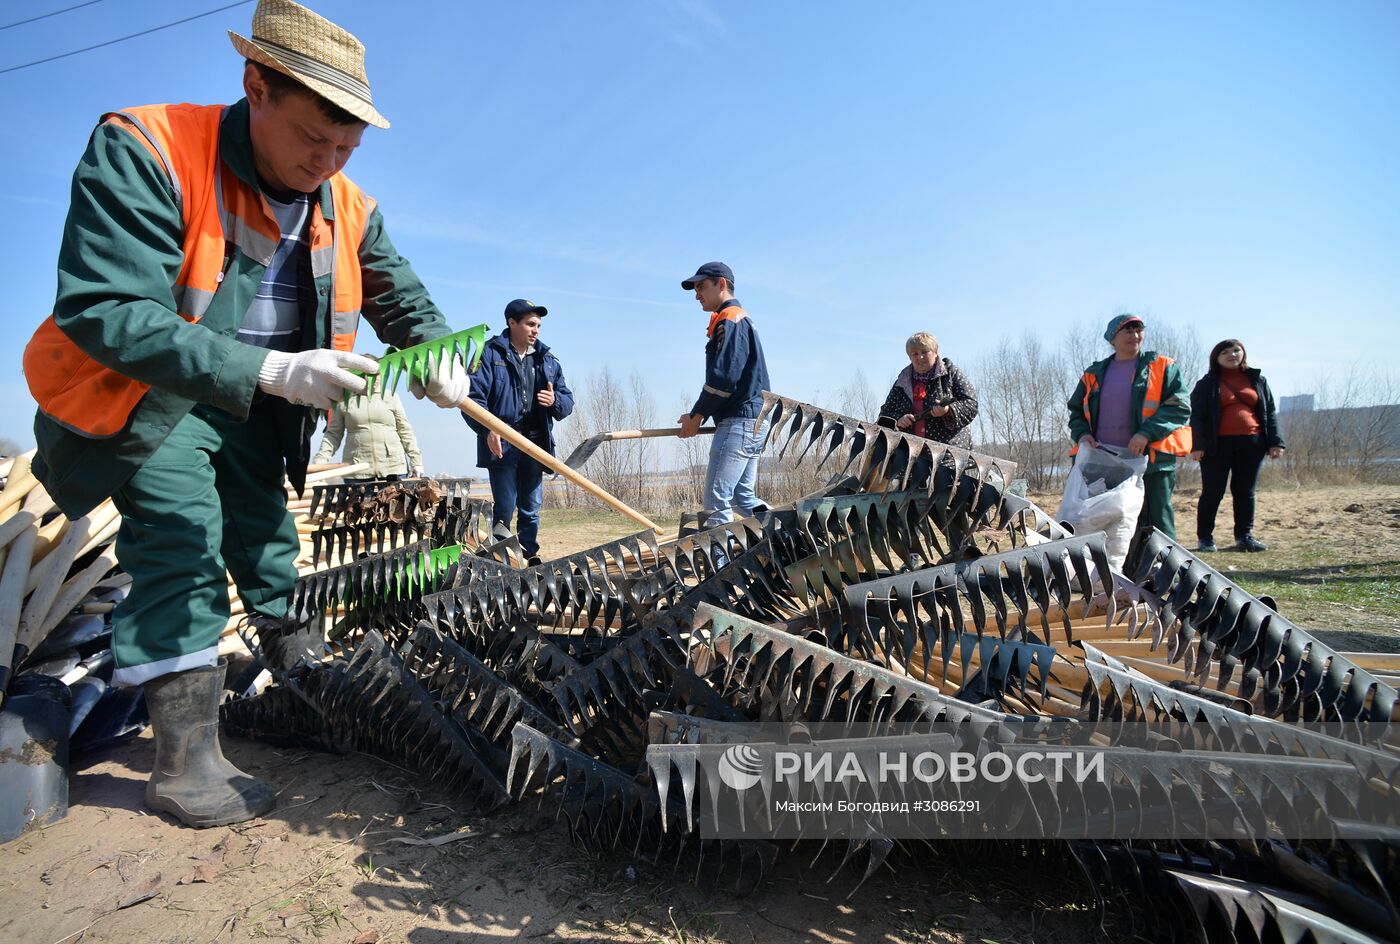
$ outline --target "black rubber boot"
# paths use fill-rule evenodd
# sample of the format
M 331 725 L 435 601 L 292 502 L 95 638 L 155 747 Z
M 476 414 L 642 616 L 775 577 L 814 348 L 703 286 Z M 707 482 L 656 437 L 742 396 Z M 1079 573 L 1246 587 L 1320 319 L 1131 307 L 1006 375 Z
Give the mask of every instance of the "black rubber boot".
M 223 756 L 219 742 L 218 711 L 226 668 L 222 664 L 162 676 L 144 684 L 145 697 L 156 740 L 156 757 L 146 791 L 146 803 L 150 808 L 171 814 L 187 825 L 201 828 L 247 821 L 271 810 L 276 801 L 272 786 L 239 770 Z

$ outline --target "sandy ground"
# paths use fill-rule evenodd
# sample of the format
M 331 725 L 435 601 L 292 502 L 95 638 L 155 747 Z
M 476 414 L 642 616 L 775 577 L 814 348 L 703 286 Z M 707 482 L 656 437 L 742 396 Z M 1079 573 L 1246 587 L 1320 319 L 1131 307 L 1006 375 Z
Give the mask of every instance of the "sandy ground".
M 280 807 L 263 821 L 196 832 L 142 811 L 142 794 L 154 747 L 148 736 L 88 760 L 73 776 L 70 815 L 60 824 L 7 845 L 0 856 L 0 940 L 22 942 L 319 940 L 422 944 L 503 940 L 653 942 L 1001 942 L 1106 940 L 1125 920 L 1118 913 L 1098 914 L 1049 871 L 1009 875 L 937 855 L 878 874 L 857 891 L 858 872 L 838 870 L 839 858 L 780 865 L 760 891 L 742 896 L 731 886 L 693 885 L 691 869 L 652 868 L 619 856 L 595 857 L 574 850 L 551 808 L 527 804 L 481 819 L 454 811 L 450 798 L 414 788 L 411 775 L 369 758 L 279 751 L 263 745 L 226 738 L 228 754 L 238 765 L 281 786 Z M 423 845 L 425 838 L 451 836 L 439 846 Z
M 1093 907 L 1066 863 L 1002 864 L 970 862 L 956 849 L 933 850 L 881 872 L 856 890 L 858 871 L 839 868 L 840 854 L 813 862 L 785 858 L 756 893 L 694 881 L 694 864 L 675 870 L 636 864 L 624 855 L 596 857 L 573 849 L 551 806 L 523 805 L 483 819 L 454 810 L 451 798 L 420 787 L 411 774 L 368 758 L 287 751 L 226 737 L 227 753 L 244 769 L 273 781 L 281 791 L 278 809 L 265 819 L 234 828 L 193 831 L 142 810 L 142 792 L 154 749 L 149 732 L 128 744 L 79 759 L 72 778 L 69 817 L 0 848 L 0 940 L 17 942 L 318 940 L 347 942 L 465 942 L 521 939 L 638 942 L 981 942 L 985 944 L 1149 939 L 1162 928 L 1138 912 Z M 1400 567 L 1400 486 L 1263 493 L 1257 534 L 1272 547 L 1266 555 L 1219 553 L 1211 561 L 1250 589 L 1275 588 L 1283 611 L 1302 625 L 1318 628 L 1339 648 L 1400 648 L 1400 603 L 1394 587 Z M 545 519 L 546 554 L 584 547 L 632 531 L 628 523 L 561 512 Z M 1194 490 L 1185 486 L 1177 497 L 1184 536 L 1194 535 Z
M 1258 555 L 1227 551 L 1201 556 L 1251 592 L 1273 594 L 1283 614 L 1338 649 L 1400 652 L 1400 486 L 1375 485 L 1301 489 L 1271 489 L 1259 492 L 1255 533 L 1270 549 Z M 1179 540 L 1194 548 L 1199 488 L 1187 487 L 1176 498 Z M 1223 547 L 1232 536 L 1231 504 L 1228 495 L 1216 520 L 1216 543 Z

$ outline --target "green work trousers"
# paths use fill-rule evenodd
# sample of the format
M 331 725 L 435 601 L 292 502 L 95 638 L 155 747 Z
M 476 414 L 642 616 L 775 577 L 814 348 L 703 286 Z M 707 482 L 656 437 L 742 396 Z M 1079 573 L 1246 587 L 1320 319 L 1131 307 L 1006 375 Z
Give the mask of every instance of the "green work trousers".
M 1175 519 L 1172 499 L 1176 478 L 1176 470 L 1174 466 L 1161 469 L 1149 468 L 1144 477 L 1145 497 L 1138 521 L 1139 528 L 1149 525 L 1156 528 L 1175 540 L 1176 536 Z
M 113 614 L 114 683 L 134 685 L 161 675 L 216 664 L 219 637 L 230 615 L 226 572 L 233 577 L 247 613 L 279 618 L 285 614 L 293 587 L 299 542 L 294 522 L 286 507 L 284 459 L 278 445 L 271 402 L 260 400 L 243 423 L 217 409 L 200 405 L 180 421 L 150 459 L 112 497 L 123 518 L 117 539 L 118 562 L 133 579 L 129 594 Z

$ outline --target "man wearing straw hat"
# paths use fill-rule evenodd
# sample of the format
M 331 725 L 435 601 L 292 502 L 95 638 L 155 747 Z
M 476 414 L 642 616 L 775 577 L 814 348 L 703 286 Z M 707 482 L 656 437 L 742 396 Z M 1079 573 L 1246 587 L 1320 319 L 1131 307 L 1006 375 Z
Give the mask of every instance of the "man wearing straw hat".
M 64 513 L 76 519 L 110 496 L 123 517 L 117 541 L 118 560 L 132 578 L 131 592 L 114 613 L 114 683 L 144 686 L 156 739 L 156 757 L 146 803 L 196 827 L 228 824 L 263 814 L 274 804 L 273 788 L 237 769 L 221 755 L 216 721 L 224 674 L 217 643 L 230 615 L 225 572 L 232 575 L 273 668 L 288 669 L 321 635 L 287 615 L 300 542 L 285 504 L 284 475 L 302 488 L 316 419 L 346 392 L 361 393 L 377 361 L 351 352 L 362 315 L 382 341 L 402 348 L 451 331 L 410 266 L 393 248 L 375 202 L 340 172 L 368 126 L 389 127 L 372 102 L 361 43 L 348 32 L 290 0 L 259 0 L 250 37 L 229 34 L 243 58 L 243 98 L 231 106 L 153 105 L 109 113 L 100 122 L 77 169 L 59 260 L 56 305 L 25 350 L 25 374 L 38 406 L 34 470 Z M 413 391 L 442 407 L 454 407 L 469 392 L 466 371 L 448 366 Z

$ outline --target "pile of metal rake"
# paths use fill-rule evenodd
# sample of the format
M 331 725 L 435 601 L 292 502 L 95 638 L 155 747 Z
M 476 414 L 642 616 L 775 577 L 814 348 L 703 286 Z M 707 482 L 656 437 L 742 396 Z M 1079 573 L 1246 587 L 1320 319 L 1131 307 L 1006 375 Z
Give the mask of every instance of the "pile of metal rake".
M 1013 465 L 765 394 L 770 449 L 782 458 L 816 462 L 832 474 L 825 489 L 763 515 L 663 541 L 649 530 L 527 569 L 515 540 L 492 541 L 487 506 L 450 481 L 415 492 L 396 513 L 379 513 L 365 487 L 321 486 L 315 499 L 328 565 L 298 582 L 294 611 L 327 626 L 325 657 L 282 674 L 262 693 L 224 705 L 227 731 L 278 743 L 368 753 L 421 773 L 481 813 L 530 797 L 558 806 L 577 845 L 665 864 L 750 889 L 779 858 L 834 847 L 851 889 L 882 866 L 913 869 L 934 854 L 983 859 L 1001 854 L 1030 868 L 1063 861 L 1097 894 L 1173 912 L 1172 931 L 1211 941 L 1383 940 L 1398 937 L 1400 760 L 1390 727 L 1396 704 L 1395 679 L 1356 666 L 1160 533 L 1141 536 L 1122 573 L 1111 571 L 1100 534 L 1072 535 L 1032 502 L 1006 492 Z M 1062 786 L 1049 805 L 1094 819 L 1121 819 L 1140 793 L 1180 795 L 1176 816 L 1252 820 L 1258 829 L 1243 838 L 1132 838 L 1131 830 L 1049 839 L 902 838 L 878 818 L 834 843 L 813 830 L 796 838 L 718 838 L 701 828 L 702 812 L 725 792 L 704 757 L 743 741 L 757 757 L 776 747 L 754 734 L 758 722 L 911 739 L 943 736 L 906 732 L 921 724 L 949 726 L 972 751 L 985 738 L 1033 741 L 1048 729 L 1137 725 L 1159 752 L 1096 795 Z M 1314 827 L 1301 840 L 1268 819 L 1281 809 Z

